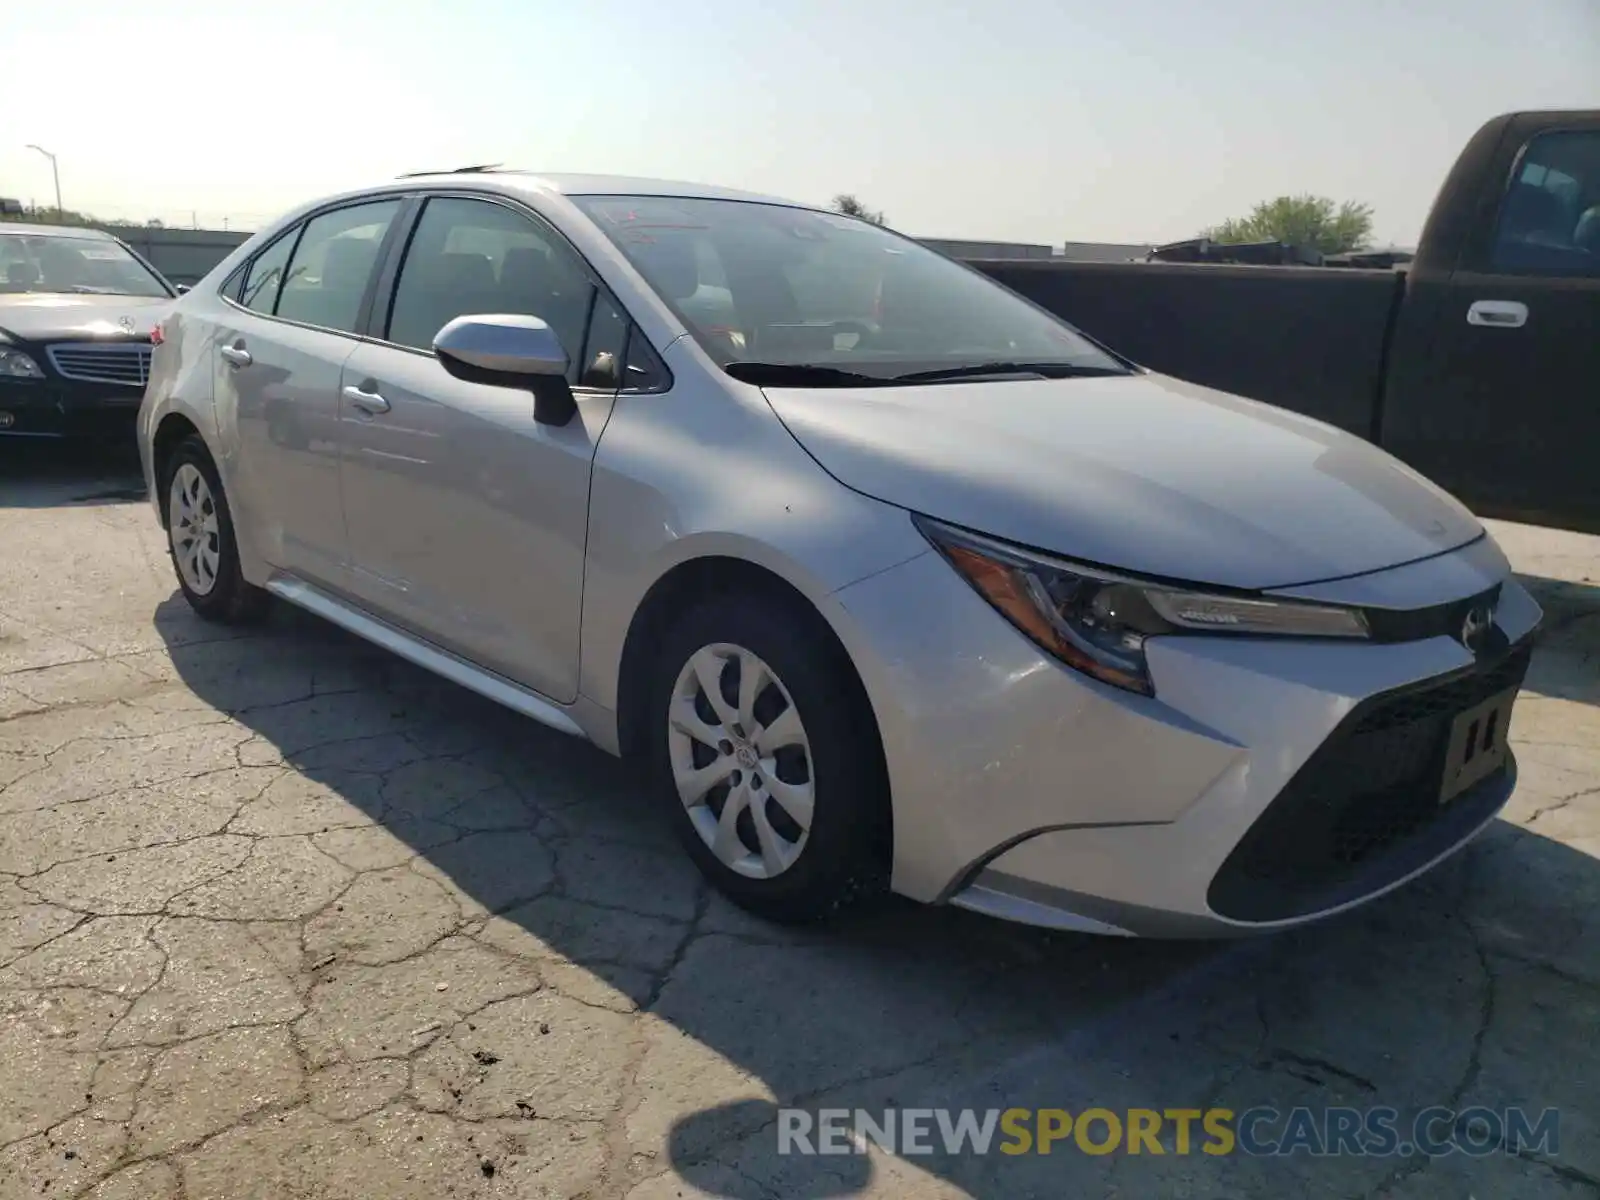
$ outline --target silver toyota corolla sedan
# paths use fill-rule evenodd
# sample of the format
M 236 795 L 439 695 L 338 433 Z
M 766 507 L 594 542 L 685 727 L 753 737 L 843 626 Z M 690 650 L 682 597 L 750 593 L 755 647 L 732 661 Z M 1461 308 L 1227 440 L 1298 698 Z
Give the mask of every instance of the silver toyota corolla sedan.
M 140 420 L 143 464 L 185 597 L 204 618 L 245 621 L 277 596 L 552 727 L 641 759 L 699 869 L 734 901 L 775 920 L 811 920 L 883 889 L 1039 925 L 1112 934 L 1219 935 L 1281 928 L 1325 916 L 1389 891 L 1451 855 L 1497 814 L 1515 784 L 1506 731 L 1541 613 L 1482 526 L 1450 497 L 1374 447 L 1313 420 L 1142 370 L 983 276 L 878 226 L 781 200 L 691 184 L 479 170 L 408 177 L 306 206 L 249 240 L 177 304 L 160 328 Z

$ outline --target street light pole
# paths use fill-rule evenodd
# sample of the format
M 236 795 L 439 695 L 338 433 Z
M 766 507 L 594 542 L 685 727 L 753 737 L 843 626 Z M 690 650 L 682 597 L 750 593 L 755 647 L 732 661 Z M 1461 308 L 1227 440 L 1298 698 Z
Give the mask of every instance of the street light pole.
M 57 215 L 59 220 L 62 216 L 63 212 L 56 155 L 35 144 L 29 144 L 26 148 L 33 149 L 49 159 L 52 167 Z

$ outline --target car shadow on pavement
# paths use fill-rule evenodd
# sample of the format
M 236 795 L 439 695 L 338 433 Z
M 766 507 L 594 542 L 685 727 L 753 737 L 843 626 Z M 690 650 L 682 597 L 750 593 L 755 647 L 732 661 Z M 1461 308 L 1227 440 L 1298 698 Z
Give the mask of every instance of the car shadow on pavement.
M 1537 657 L 1525 686 L 1535 694 L 1600 706 L 1600 578 L 1581 581 L 1524 574 L 1518 577 L 1544 610 L 1544 621 L 1540 635 L 1544 653 Z
M 0 436 L 0 509 L 140 502 L 146 495 L 137 450 L 131 439 L 102 442 L 86 442 Z
M 710 1196 L 790 1198 L 886 1193 L 992 1199 L 1082 1194 L 1168 1195 L 1196 1187 L 1207 1194 L 1275 1194 L 1317 1175 L 1355 1196 L 1417 1167 L 1396 1160 L 1086 1155 L 1064 1141 L 1050 1154 L 778 1154 L 779 1105 L 818 1110 L 1194 1107 L 1504 1103 L 1581 1107 L 1580 1083 L 1562 1083 L 1565 1065 L 1587 1053 L 1594 992 L 1571 996 L 1600 977 L 1600 871 L 1588 855 L 1504 822 L 1433 875 L 1360 912 L 1305 931 L 1233 943 L 1167 943 L 1064 936 L 897 901 L 823 929 L 787 930 L 750 918 L 708 891 L 674 841 L 664 812 L 627 765 L 435 678 L 316 619 L 281 606 L 255 634 L 200 643 L 176 594 L 155 613 L 177 674 L 201 702 L 245 727 L 238 761 L 271 781 L 229 830 L 302 838 L 360 875 L 302 928 L 306 968 L 313 976 L 303 1037 L 320 1036 L 334 1058 L 403 1054 L 411 1061 L 411 1103 L 477 1121 L 535 1115 L 517 1081 L 573 1073 L 595 1094 L 561 1101 L 603 1124 L 608 1144 L 641 1180 L 666 1168 Z M 555 1021 L 583 1023 L 582 1059 L 567 1060 L 541 1035 Z M 433 955 L 449 982 L 412 994 L 397 977 Z M 678 1196 L 680 1184 L 631 1192 L 633 1175 L 608 1179 L 607 1195 Z M 460 919 L 434 920 L 438 888 L 459 905 Z M 333 1029 L 333 1009 L 356 1015 L 356 1028 Z M 528 963 L 537 982 L 515 983 Z

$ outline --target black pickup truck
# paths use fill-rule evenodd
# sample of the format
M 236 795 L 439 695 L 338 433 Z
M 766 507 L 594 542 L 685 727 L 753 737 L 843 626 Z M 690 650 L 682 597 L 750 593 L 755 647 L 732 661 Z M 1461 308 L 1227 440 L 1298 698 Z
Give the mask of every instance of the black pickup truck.
M 1412 263 L 1400 269 L 1007 260 L 972 264 L 1122 353 L 1154 369 L 1314 416 L 1373 440 L 1453 492 L 1482 515 L 1600 532 L 1600 111 L 1513 113 L 1489 121 L 1467 144 L 1437 196 Z

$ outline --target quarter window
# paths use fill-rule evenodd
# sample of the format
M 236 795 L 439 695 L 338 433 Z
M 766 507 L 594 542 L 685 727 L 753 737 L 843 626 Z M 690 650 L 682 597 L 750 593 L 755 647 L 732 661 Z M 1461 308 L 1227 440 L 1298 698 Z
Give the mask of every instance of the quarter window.
M 605 390 L 615 390 L 621 386 L 628 334 L 628 319 L 619 307 L 605 294 L 598 294 L 595 300 L 584 351 L 583 366 L 577 382 L 582 386 Z
M 245 275 L 239 302 L 253 311 L 270 315 L 275 311 L 283 276 L 299 230 L 294 229 L 281 236 L 254 259 Z
M 670 386 L 671 378 L 666 368 L 637 325 L 630 327 L 623 387 L 627 391 L 654 391 L 663 390 Z
M 429 200 L 418 222 L 399 275 L 387 327 L 387 341 L 428 350 L 441 327 L 460 315 L 496 313 L 521 314 L 539 317 L 552 328 L 573 365 L 568 378 L 578 383 L 587 320 L 594 289 L 576 256 L 532 220 L 500 204 L 463 198 L 437 198 Z
M 363 299 L 387 229 L 401 206 L 398 199 L 340 208 L 313 218 L 305 227 L 282 283 L 275 313 L 280 317 L 342 332 L 356 333 Z
M 1550 272 L 1600 275 L 1600 131 L 1556 131 L 1533 138 L 1524 151 L 1502 205 L 1492 257 L 1494 267 L 1515 272 Z

